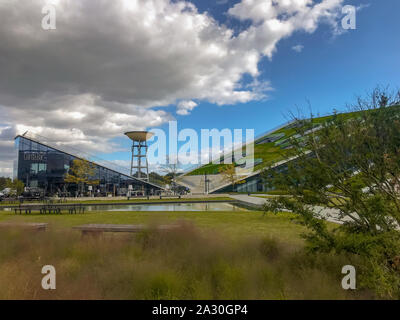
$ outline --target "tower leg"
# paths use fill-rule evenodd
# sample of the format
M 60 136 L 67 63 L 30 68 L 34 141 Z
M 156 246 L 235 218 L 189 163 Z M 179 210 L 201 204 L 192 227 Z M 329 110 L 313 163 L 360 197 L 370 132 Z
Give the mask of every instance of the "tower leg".
M 133 176 L 133 167 L 134 151 L 134 144 L 132 147 L 131 165 L 130 168 L 130 176 Z
M 131 166 L 130 175 L 133 176 L 136 170 L 137 174 L 137 178 L 141 180 L 148 181 L 149 181 L 149 175 L 147 155 L 148 146 L 146 141 L 133 141 L 132 151 Z M 136 166 L 135 160 L 136 158 L 137 164 Z

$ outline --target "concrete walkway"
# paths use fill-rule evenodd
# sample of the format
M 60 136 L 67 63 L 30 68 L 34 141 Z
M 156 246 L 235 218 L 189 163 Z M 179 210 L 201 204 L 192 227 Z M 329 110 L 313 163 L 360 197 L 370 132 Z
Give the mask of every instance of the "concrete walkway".
M 347 221 L 352 221 L 351 217 L 340 218 L 340 211 L 336 209 L 319 206 L 314 206 L 314 211 L 320 218 L 334 223 L 341 224 Z M 253 196 L 250 196 L 242 194 L 237 195 L 230 195 L 230 197 L 234 199 L 250 205 L 261 207 L 263 205 L 270 199 Z
M 230 195 L 230 197 L 234 199 L 245 203 L 250 205 L 261 206 L 269 199 L 266 199 L 258 197 L 250 196 L 243 194 L 238 194 L 236 195 Z
M 177 182 L 182 185 L 188 187 L 192 193 L 205 193 L 205 184 L 204 179 L 205 179 L 204 175 L 199 175 L 189 176 L 185 175 L 177 177 Z M 224 180 L 224 176 L 220 174 L 207 174 L 208 184 L 208 189 L 210 192 L 215 189 L 217 189 L 227 183 Z

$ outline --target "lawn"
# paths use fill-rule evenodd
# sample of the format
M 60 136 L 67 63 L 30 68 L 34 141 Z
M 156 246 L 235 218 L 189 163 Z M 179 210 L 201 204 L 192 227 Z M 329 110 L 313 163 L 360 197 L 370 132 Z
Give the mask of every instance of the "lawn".
M 50 228 L 62 229 L 71 227 L 82 224 L 95 223 L 124 224 L 139 224 L 170 223 L 178 221 L 185 221 L 193 224 L 201 230 L 208 230 L 215 231 L 229 238 L 254 237 L 261 237 L 265 236 L 278 237 L 282 240 L 297 244 L 301 244 L 303 241 L 300 237 L 301 232 L 304 231 L 303 227 L 296 224 L 290 219 L 295 215 L 288 213 L 283 213 L 278 215 L 270 214 L 265 215 L 260 211 L 221 211 L 159 212 L 141 211 L 137 212 L 115 211 L 111 212 L 103 211 L 88 211 L 83 214 L 52 214 L 42 215 L 38 213 L 28 214 L 16 215 L 11 211 L 0 211 L 0 222 L 8 221 L 19 222 L 45 222 L 50 224 Z
M 277 196 L 271 195 L 252 195 L 252 197 L 267 199 L 272 199 L 277 198 Z

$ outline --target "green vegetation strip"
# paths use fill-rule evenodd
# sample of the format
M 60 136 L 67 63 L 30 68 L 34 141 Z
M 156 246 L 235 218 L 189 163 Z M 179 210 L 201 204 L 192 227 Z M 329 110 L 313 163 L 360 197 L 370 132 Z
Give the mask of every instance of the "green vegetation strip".
M 254 146 L 254 159 L 262 159 L 262 163 L 255 166 L 254 170 L 260 170 L 277 162 L 284 159 L 287 155 L 287 151 L 284 147 L 290 147 L 290 140 L 296 133 L 296 129 L 291 124 L 268 134 L 269 137 L 278 134 L 285 134 L 281 138 L 273 142 L 257 144 L 257 142 L 261 141 L 261 138 L 257 140 Z M 220 168 L 224 166 L 224 164 L 217 164 L 209 163 L 194 170 L 187 175 L 195 175 L 214 174 L 218 174 Z M 331 114 L 330 116 L 326 116 L 314 118 L 312 121 L 315 127 L 327 121 L 333 117 Z M 344 119 L 349 119 L 355 117 L 359 112 L 342 113 L 340 116 Z

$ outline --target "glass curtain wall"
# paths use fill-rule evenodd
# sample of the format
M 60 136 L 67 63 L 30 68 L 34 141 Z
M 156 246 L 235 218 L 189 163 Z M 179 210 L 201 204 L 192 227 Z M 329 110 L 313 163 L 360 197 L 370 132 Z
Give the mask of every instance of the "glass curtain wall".
M 66 194 L 74 196 L 78 190 L 77 185 L 64 183 L 64 177 L 72 165 L 73 160 L 78 158 L 77 157 L 26 138 L 19 136 L 15 139 L 15 145 L 16 159 L 14 162 L 14 177 L 24 182 L 25 186 L 44 190 L 46 194 Z M 154 194 L 157 187 L 134 179 L 128 176 L 102 166 L 95 164 L 95 174 L 92 178 L 100 181 L 99 185 L 93 187 L 92 193 L 96 195 L 126 195 L 130 184 L 133 190 L 146 192 L 148 194 Z

